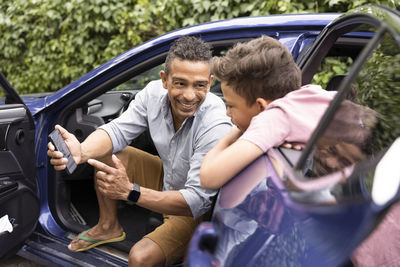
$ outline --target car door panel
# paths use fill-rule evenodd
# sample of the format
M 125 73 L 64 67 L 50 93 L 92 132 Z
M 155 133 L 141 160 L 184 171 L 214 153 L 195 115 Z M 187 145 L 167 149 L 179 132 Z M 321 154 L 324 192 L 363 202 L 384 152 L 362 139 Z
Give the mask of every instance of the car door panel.
M 8 187 L 5 191 L 0 193 L 1 218 L 2 217 L 7 214 L 14 231 L 10 232 L 4 232 L 0 233 L 0 247 L 2 248 L 0 251 L 0 260 L 9 256 L 16 252 L 23 244 L 23 243 L 35 229 L 36 224 L 40 209 L 38 199 L 35 193 L 27 186 L 22 183 L 14 181 L 8 177 L 2 180 L 3 183 L 8 182 Z M 1 185 L 0 190 L 1 192 Z
M 7 231 L 0 229 L 0 261 L 17 252 L 36 227 L 40 209 L 39 201 L 36 191 L 34 137 L 35 139 L 35 128 L 30 114 L 25 105 L 21 103 L 11 103 L 0 106 L 0 218 L 8 219 L 12 230 L 8 229 Z M 1 84 L 6 91 L 6 95 L 10 95 L 7 90 L 14 90 L 3 80 Z M 6 103 L 18 101 L 18 97 L 11 98 L 9 97 Z M 2 75 L 1 79 L 5 79 Z

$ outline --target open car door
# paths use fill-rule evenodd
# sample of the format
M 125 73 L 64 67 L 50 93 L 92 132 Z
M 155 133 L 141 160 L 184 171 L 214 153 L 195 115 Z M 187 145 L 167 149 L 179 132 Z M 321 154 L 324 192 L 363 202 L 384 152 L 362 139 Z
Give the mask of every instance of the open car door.
M 329 24 L 320 34 L 311 47 L 299 61 L 304 84 L 317 83 L 319 71 L 325 72 L 331 62 L 345 62 L 341 76 L 335 76 L 333 88 L 337 93 L 319 122 L 313 134 L 302 151 L 290 151 L 280 148 L 272 149 L 245 168 L 221 188 L 214 209 L 212 222 L 203 223 L 197 228 L 190 245 L 187 260 L 189 266 L 347 266 L 367 258 L 369 266 L 389 266 L 389 261 L 397 257 L 392 263 L 398 262 L 398 224 L 385 220 L 400 199 L 400 170 L 398 162 L 400 154 L 400 13 L 377 6 L 367 6 L 352 11 Z M 370 235 L 372 231 L 383 225 L 388 234 Z M 361 245 L 367 249 L 353 253 Z M 373 247 L 375 240 L 380 246 Z
M 36 193 L 35 160 L 34 142 L 35 138 L 35 128 L 31 114 L 18 95 L 5 78 L 0 72 L 0 81 L 1 89 L 0 96 L 5 95 L 0 98 L 0 262 L 12 255 L 16 253 L 35 228 L 38 218 L 40 209 L 39 200 Z

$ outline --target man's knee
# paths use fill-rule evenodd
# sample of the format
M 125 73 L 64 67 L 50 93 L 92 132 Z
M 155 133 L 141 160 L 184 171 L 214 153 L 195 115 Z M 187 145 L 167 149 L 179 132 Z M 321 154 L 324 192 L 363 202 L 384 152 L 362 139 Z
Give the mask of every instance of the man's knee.
M 129 157 L 129 148 L 128 147 L 124 148 L 124 149 L 120 151 L 115 154 L 120 161 L 122 162 L 125 167 L 128 165 Z
M 129 255 L 129 266 L 163 266 L 165 261 L 165 257 L 163 252 L 159 246 L 153 241 L 147 238 L 143 238 L 143 239 L 136 243 L 131 249 Z
M 115 154 L 117 157 L 123 164 L 125 166 L 127 165 L 129 157 L 129 152 L 127 148 L 124 148 L 124 149 L 120 151 L 115 153 Z M 99 158 L 97 159 L 100 161 L 110 166 L 113 166 L 114 168 L 114 163 L 112 159 L 112 155 L 107 155 L 107 156 Z

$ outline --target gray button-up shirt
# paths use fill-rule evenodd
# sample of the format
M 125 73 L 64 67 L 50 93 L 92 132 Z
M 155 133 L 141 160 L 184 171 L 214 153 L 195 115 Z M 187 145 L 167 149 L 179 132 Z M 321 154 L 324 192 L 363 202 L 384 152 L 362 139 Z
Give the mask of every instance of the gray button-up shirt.
M 163 164 L 164 175 L 163 182 L 164 186 L 163 190 L 179 190 L 190 207 L 193 217 L 197 218 L 209 210 L 212 202 L 212 197 L 216 194 L 216 190 L 206 190 L 200 186 L 199 173 L 203 157 L 216 143 L 221 137 L 228 133 L 231 127 L 230 119 L 226 115 L 225 105 L 219 97 L 211 93 L 207 93 L 205 100 L 192 117 L 186 118 L 179 130 L 175 132 L 172 114 L 167 90 L 163 88 L 161 80 L 151 82 L 141 91 L 137 94 L 127 110 L 119 117 L 107 124 L 100 127 L 108 133 L 112 141 L 114 153 L 121 150 L 131 143 L 131 141 L 147 129 L 149 129 L 152 138 Z

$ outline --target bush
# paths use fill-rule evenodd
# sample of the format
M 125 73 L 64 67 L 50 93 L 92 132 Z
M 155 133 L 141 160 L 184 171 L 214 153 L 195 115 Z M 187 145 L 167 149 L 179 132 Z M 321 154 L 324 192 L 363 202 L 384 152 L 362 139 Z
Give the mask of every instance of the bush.
M 91 70 L 132 47 L 161 34 L 182 27 L 210 21 L 235 17 L 285 13 L 343 11 L 368 2 L 388 4 L 398 0 L 378 1 L 357 0 L 351 2 L 343 0 L 322 0 L 318 1 L 298 0 L 294 1 L 286 0 L 128 0 L 14 0 L 0 2 L 0 62 L 1 70 L 20 94 L 54 91 L 59 89 Z

